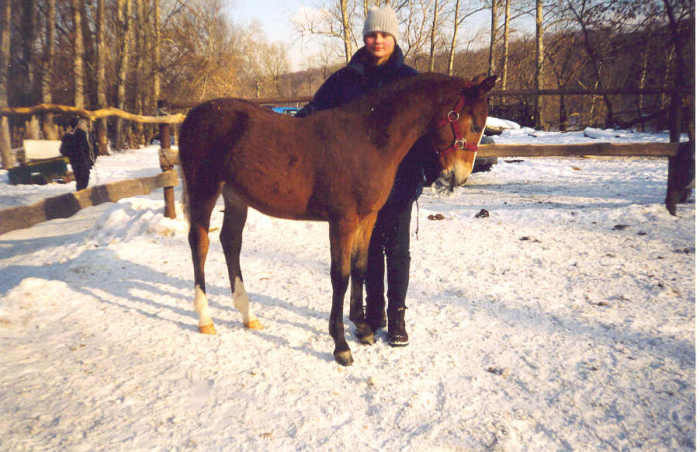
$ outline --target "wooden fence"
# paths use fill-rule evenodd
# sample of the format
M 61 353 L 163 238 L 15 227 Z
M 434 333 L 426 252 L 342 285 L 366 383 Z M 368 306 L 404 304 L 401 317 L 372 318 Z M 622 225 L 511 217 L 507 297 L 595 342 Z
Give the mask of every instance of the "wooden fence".
M 163 188 L 165 205 L 164 215 L 169 218 L 175 218 L 174 187 L 179 184 L 179 178 L 174 168 L 176 157 L 170 147 L 170 124 L 176 124 L 184 121 L 184 115 L 180 114 L 167 116 L 147 116 L 135 115 L 112 108 L 93 111 L 84 110 L 73 107 L 46 104 L 32 107 L 11 109 L 0 109 L 0 114 L 18 114 L 22 115 L 55 112 L 77 114 L 90 119 L 96 119 L 109 116 L 117 116 L 134 121 L 145 123 L 155 123 L 160 125 L 161 146 L 159 160 L 162 173 L 155 176 L 121 181 L 91 187 L 78 191 L 44 199 L 28 206 L 19 206 L 0 210 L 0 234 L 19 229 L 26 228 L 51 219 L 70 217 L 83 208 L 134 196 L 149 194 L 155 189 Z
M 136 115 L 113 108 L 91 111 L 69 106 L 43 104 L 30 107 L 0 108 L 0 116 L 52 113 L 76 114 L 91 120 L 112 116 L 142 123 L 159 124 L 161 141 L 160 164 L 163 173 L 158 176 L 119 182 L 112 184 L 97 186 L 77 192 L 46 199 L 29 206 L 23 206 L 0 210 L 0 234 L 16 229 L 25 228 L 46 220 L 71 216 L 82 208 L 131 196 L 146 194 L 157 188 L 164 187 L 165 215 L 170 218 L 175 218 L 174 198 L 174 188 L 179 182 L 173 169 L 177 161 L 177 153 L 170 149 L 171 126 L 182 122 L 185 116 L 181 114 L 162 116 L 150 116 Z M 672 137 L 672 143 L 601 143 L 554 145 L 492 144 L 479 146 L 479 157 L 565 157 L 588 156 L 644 156 L 669 158 L 669 169 L 665 204 L 670 213 L 675 215 L 677 206 L 687 195 L 690 184 L 694 183 L 691 168 L 694 158 L 694 143 L 678 143 L 678 137 Z M 492 95 L 520 95 L 524 94 L 561 95 L 563 90 L 549 90 L 541 92 L 519 91 L 496 91 Z M 289 99 L 255 99 L 258 104 L 288 104 L 306 101 L 310 98 Z M 592 91 L 580 92 L 576 91 L 567 95 L 598 94 Z M 639 94 L 641 91 L 629 91 L 622 94 Z M 178 105 L 173 107 L 186 108 L 191 106 Z M 659 90 L 645 90 L 655 92 Z

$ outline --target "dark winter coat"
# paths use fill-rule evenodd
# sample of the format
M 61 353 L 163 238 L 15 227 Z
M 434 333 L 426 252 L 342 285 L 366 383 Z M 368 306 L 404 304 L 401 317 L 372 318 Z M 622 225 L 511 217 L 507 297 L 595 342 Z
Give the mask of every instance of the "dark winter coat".
M 82 169 L 90 169 L 93 165 L 95 160 L 94 153 L 88 138 L 88 134 L 81 128 L 76 128 L 73 133 L 68 133 L 62 138 L 62 142 L 60 148 L 60 153 L 69 159 L 73 168 L 79 167 Z
M 404 63 L 403 53 L 397 44 L 389 61 L 378 67 L 374 65 L 368 52 L 363 48 L 356 52 L 348 65 L 331 75 L 318 90 L 311 101 L 296 115 L 303 117 L 318 111 L 337 107 L 347 103 L 360 96 L 398 80 L 416 75 L 417 71 Z M 436 157 L 427 138 L 423 136 L 412 148 L 399 166 L 393 187 L 385 206 L 400 209 L 408 205 L 420 196 L 424 185 L 429 185 L 439 176 L 440 170 Z

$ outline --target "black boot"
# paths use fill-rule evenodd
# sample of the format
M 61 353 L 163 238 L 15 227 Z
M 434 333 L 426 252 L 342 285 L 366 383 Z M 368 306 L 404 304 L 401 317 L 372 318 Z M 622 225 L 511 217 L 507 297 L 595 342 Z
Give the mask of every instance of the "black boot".
M 394 309 L 390 309 L 388 313 L 388 328 L 389 344 L 392 346 L 405 346 L 409 343 L 405 325 L 404 317 L 406 308 L 404 307 Z
M 387 324 L 386 316 L 384 307 L 385 305 L 384 300 L 370 300 L 368 297 L 367 301 L 365 318 L 367 323 L 368 323 L 374 332 L 386 326 Z

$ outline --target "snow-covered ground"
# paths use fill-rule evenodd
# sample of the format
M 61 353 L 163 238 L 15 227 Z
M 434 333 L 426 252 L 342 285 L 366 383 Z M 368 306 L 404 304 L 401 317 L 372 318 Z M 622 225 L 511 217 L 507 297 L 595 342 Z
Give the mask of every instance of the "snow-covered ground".
M 695 203 L 680 206 L 677 218 L 664 209 L 667 162 L 662 159 L 551 159 L 503 159 L 489 172 L 472 175 L 469 185 L 448 196 L 427 190 L 420 202 L 418 237 L 412 241 L 412 273 L 407 316 L 411 345 L 394 350 L 382 337 L 373 347 L 358 344 L 346 317 L 346 332 L 356 364 L 345 369 L 334 362 L 327 326 L 331 295 L 327 224 L 276 220 L 251 211 L 244 235 L 243 271 L 255 311 L 266 329 L 245 331 L 231 301 L 224 258 L 214 229 L 207 267 L 208 292 L 218 336 L 199 335 L 193 307 L 192 271 L 184 218 L 165 219 L 161 192 L 85 209 L 75 216 L 0 235 L 0 450 L 551 450 L 694 450 L 696 445 L 695 296 Z M 99 158 L 92 184 L 157 174 L 157 148 L 151 147 Z M 584 133 L 553 134 L 515 128 L 496 138 L 498 142 L 648 141 L 668 139 L 663 136 L 591 129 Z M 8 186 L 6 172 L 0 171 L 0 208 L 26 204 L 72 190 L 74 185 Z M 223 214 L 216 208 L 212 225 L 219 227 Z M 440 222 L 426 219 L 439 212 L 446 218 Z M 483 208 L 489 217 L 474 217 Z

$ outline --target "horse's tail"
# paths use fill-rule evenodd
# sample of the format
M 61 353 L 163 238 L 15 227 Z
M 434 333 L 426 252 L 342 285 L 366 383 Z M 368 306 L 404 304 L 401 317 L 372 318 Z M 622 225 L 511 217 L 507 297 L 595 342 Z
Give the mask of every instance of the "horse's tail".
M 182 184 L 182 203 L 184 216 L 186 221 L 190 222 L 190 214 L 191 210 L 189 204 L 188 184 L 183 171 L 182 165 L 177 165 L 177 169 L 178 175 Z
M 198 143 L 196 138 L 197 132 L 197 123 L 196 118 L 191 117 L 192 109 L 187 115 L 180 128 L 180 133 L 178 142 L 180 166 L 178 172 L 182 185 L 182 200 L 184 216 L 190 223 L 192 210 L 190 203 L 193 197 L 189 191 L 195 188 L 198 168 L 197 160 L 194 156 L 197 151 L 196 147 Z

